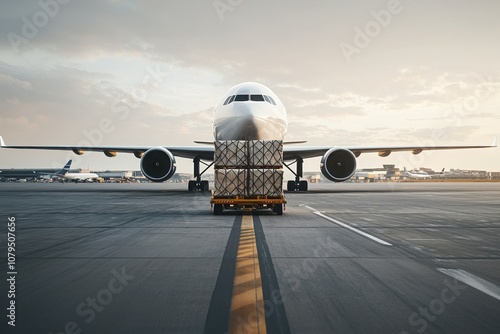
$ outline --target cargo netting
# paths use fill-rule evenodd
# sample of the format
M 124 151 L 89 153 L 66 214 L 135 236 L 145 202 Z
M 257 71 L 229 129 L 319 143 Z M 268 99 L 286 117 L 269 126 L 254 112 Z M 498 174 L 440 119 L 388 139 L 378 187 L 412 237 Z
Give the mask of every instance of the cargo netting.
M 243 168 L 247 167 L 248 163 L 248 158 L 247 141 L 215 141 L 214 168 Z
M 221 197 L 227 197 L 246 196 L 246 169 L 216 169 L 214 176 L 214 196 Z
M 238 196 L 253 197 L 261 196 L 278 197 L 283 197 L 282 185 L 283 181 L 283 145 L 282 141 L 270 140 L 255 140 L 251 141 L 215 141 L 214 168 L 215 168 L 214 189 L 214 197 L 234 197 Z
M 246 196 L 253 197 L 260 196 L 279 197 L 283 196 L 282 186 L 283 180 L 283 169 L 215 169 L 214 190 L 214 196 L 219 197 L 227 197 Z
M 216 169 L 221 168 L 231 168 L 235 169 L 248 168 L 282 168 L 283 164 L 283 145 L 282 141 L 274 140 L 255 140 L 251 141 L 216 141 L 215 144 L 214 165 Z
M 279 169 L 248 169 L 247 172 L 248 185 L 247 189 L 248 191 L 247 195 L 252 197 L 259 196 L 263 196 L 278 197 L 283 195 L 282 187 L 283 181 L 283 170 Z

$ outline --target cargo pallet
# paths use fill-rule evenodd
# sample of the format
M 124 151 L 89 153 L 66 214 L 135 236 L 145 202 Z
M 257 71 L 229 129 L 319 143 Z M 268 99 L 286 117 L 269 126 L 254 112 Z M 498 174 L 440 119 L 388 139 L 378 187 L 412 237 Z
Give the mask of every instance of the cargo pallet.
M 210 202 L 213 209 L 214 215 L 219 215 L 223 213 L 225 209 L 260 209 L 269 208 L 278 215 L 282 215 L 285 207 L 286 201 L 284 196 L 278 197 L 261 196 L 251 197 L 242 196 L 228 197 L 215 197 L 213 194 Z

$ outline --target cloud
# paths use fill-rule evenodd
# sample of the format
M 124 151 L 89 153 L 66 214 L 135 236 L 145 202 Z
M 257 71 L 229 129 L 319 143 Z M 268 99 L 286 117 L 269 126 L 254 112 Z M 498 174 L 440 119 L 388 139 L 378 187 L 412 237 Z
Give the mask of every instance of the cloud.
M 85 138 L 84 131 L 95 129 L 103 118 L 110 118 L 116 128 L 102 139 L 106 144 L 191 144 L 193 139 L 207 140 L 211 135 L 211 112 L 218 101 L 232 85 L 246 81 L 260 81 L 275 91 L 287 107 L 290 123 L 288 139 L 307 139 L 319 143 L 329 142 L 342 144 L 410 142 L 431 134 L 436 129 L 446 129 L 449 141 L 460 141 L 459 132 L 466 132 L 462 138 L 485 137 L 500 128 L 498 113 L 500 78 L 497 71 L 500 49 L 491 41 L 500 40 L 500 24 L 496 15 L 500 7 L 498 1 L 483 1 L 481 5 L 448 0 L 437 2 L 405 2 L 404 10 L 348 64 L 339 47 L 342 42 L 352 43 L 356 27 L 362 27 L 373 18 L 370 12 L 387 8 L 387 1 L 325 1 L 312 4 L 302 1 L 243 1 L 220 17 L 211 1 L 176 1 L 91 0 L 71 1 L 61 7 L 32 37 L 23 36 L 23 28 L 42 8 L 38 1 L 0 2 L 0 31 L 4 32 L 0 44 L 0 133 L 20 143 L 75 143 Z M 482 84 L 478 77 L 494 82 L 487 87 L 495 90 L 487 97 L 484 93 L 476 107 L 466 109 Z M 8 37 L 9 32 L 26 38 L 16 53 Z M 113 164 L 115 160 L 98 160 L 103 165 Z M 148 69 L 161 74 L 158 79 Z
M 0 73 L 0 86 L 12 86 L 23 89 L 24 90 L 32 90 L 32 87 L 30 83 L 26 81 L 15 78 L 10 75 Z

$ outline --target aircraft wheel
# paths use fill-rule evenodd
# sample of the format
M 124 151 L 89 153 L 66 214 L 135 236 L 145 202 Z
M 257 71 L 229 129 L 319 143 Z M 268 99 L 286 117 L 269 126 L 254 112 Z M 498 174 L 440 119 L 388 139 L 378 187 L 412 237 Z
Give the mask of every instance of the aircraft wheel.
M 188 184 L 188 191 L 190 191 L 190 192 L 195 190 L 196 185 L 195 183 L 197 182 L 193 181 L 189 181 Z
M 287 183 L 287 190 L 290 192 L 295 190 L 295 182 L 293 180 L 289 180 Z
M 308 189 L 308 182 L 304 180 L 299 182 L 299 190 L 302 191 L 307 191 Z

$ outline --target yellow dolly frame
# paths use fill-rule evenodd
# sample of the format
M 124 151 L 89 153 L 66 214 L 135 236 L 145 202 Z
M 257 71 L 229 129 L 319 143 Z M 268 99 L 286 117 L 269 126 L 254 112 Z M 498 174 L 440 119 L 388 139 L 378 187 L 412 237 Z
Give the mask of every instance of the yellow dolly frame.
M 241 196 L 229 197 L 215 197 L 212 192 L 211 202 L 210 200 L 212 210 L 213 208 L 214 215 L 219 215 L 223 213 L 224 209 L 229 208 L 239 209 L 243 208 L 258 209 L 269 208 L 273 210 L 277 215 L 282 215 L 285 207 L 286 201 L 284 195 L 277 197 L 262 196 L 250 197 Z

